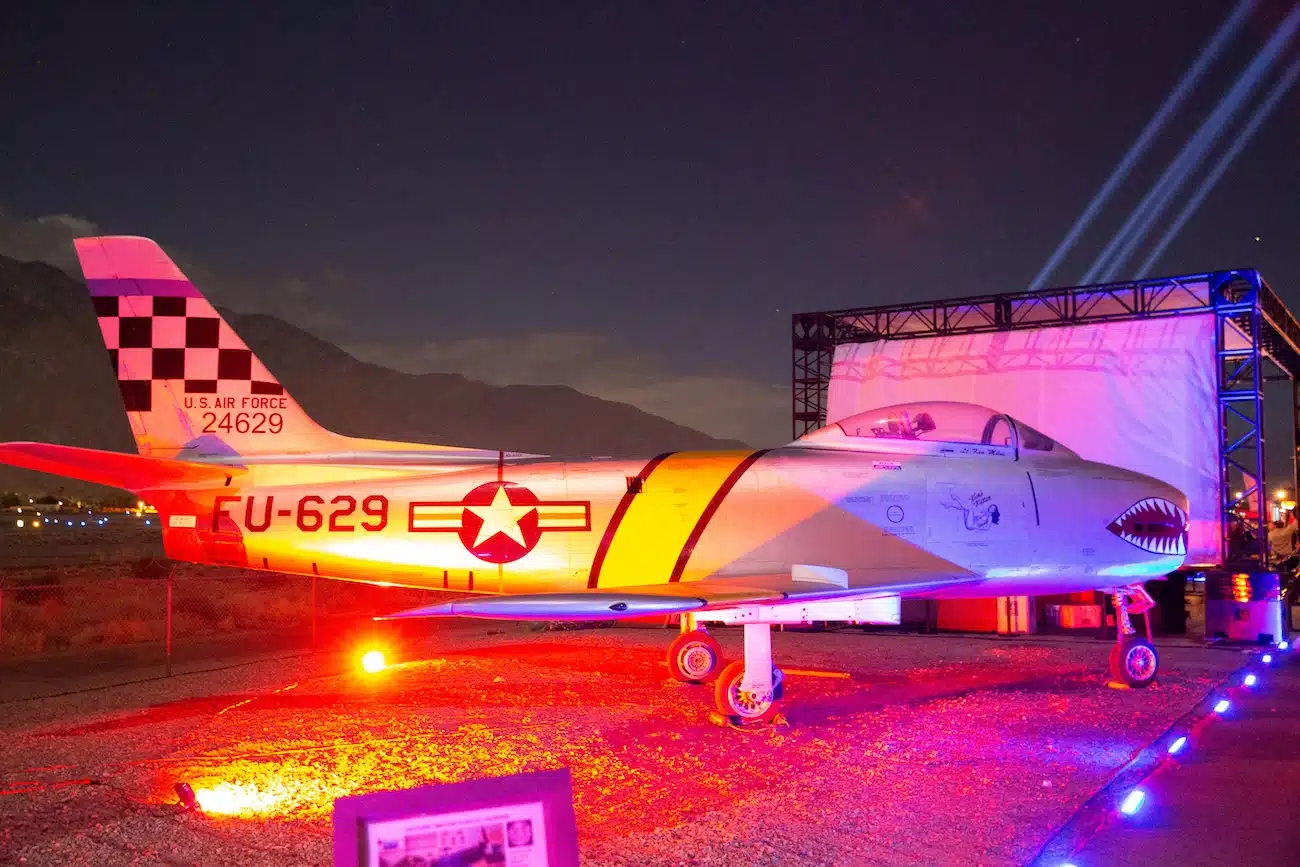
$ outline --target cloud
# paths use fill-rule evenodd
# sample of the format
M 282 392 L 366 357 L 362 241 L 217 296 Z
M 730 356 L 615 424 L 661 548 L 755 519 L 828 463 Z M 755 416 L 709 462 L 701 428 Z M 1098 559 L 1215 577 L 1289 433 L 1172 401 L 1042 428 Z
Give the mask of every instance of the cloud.
M 553 332 L 460 339 L 408 345 L 385 343 L 349 344 L 346 338 L 356 305 L 367 296 L 348 275 L 328 268 L 312 275 L 254 279 L 215 268 L 162 241 L 169 255 L 215 304 L 242 312 L 274 315 L 338 343 L 358 358 L 411 373 L 452 372 L 492 384 L 566 385 L 599 398 L 622 402 L 718 437 L 736 439 L 757 445 L 771 445 L 789 440 L 789 386 L 718 373 L 687 375 L 674 370 L 668 359 L 639 352 L 609 337 L 579 332 Z M 103 227 L 88 218 L 59 213 L 25 219 L 0 209 L 0 255 L 23 261 L 42 261 L 81 277 L 71 241 L 75 238 L 105 233 Z
M 77 276 L 80 272 L 72 244 L 74 238 L 98 234 L 102 231 L 99 225 L 89 219 L 68 214 L 54 214 L 30 218 L 18 217 L 0 208 L 0 255 L 20 261 L 38 261 L 47 263 Z
M 350 318 L 344 309 L 347 299 L 360 296 L 356 284 L 340 272 L 327 268 L 310 275 L 269 278 L 252 278 L 215 268 L 163 239 L 162 244 L 167 254 L 196 285 L 217 305 L 246 313 L 264 313 L 284 319 L 306 329 L 335 337 Z M 76 238 L 106 234 L 105 228 L 91 219 L 68 214 L 20 217 L 0 207 L 0 255 L 20 261 L 39 261 L 55 266 L 80 279 L 81 273 L 72 242 Z
M 788 386 L 724 374 L 683 374 L 673 370 L 667 360 L 630 349 L 612 338 L 580 332 L 545 332 L 529 334 L 470 338 L 411 345 L 380 343 L 354 344 L 343 347 L 360 359 L 411 373 L 446 372 L 493 384 L 567 385 L 592 396 L 622 402 L 714 436 L 768 446 L 790 439 Z

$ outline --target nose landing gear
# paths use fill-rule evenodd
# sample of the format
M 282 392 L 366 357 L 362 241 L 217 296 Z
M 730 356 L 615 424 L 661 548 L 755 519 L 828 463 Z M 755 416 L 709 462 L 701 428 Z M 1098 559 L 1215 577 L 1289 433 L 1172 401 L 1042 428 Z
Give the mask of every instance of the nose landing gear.
M 1144 688 L 1155 682 L 1159 664 L 1158 655 L 1151 641 L 1150 611 L 1156 603 L 1141 585 L 1131 585 L 1114 591 L 1117 628 L 1116 642 L 1110 653 L 1109 666 L 1112 685 L 1133 688 Z M 1144 620 L 1146 637 L 1138 635 L 1131 622 L 1132 614 L 1141 614 Z

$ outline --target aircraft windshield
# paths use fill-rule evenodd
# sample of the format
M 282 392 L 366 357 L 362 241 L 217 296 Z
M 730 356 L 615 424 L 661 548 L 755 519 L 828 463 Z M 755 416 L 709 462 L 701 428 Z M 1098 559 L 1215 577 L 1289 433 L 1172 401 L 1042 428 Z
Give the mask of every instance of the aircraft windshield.
M 1052 451 L 1056 446 L 1055 441 L 1033 428 L 1016 419 L 1015 423 L 1020 437 L 1020 448 L 1035 451 Z

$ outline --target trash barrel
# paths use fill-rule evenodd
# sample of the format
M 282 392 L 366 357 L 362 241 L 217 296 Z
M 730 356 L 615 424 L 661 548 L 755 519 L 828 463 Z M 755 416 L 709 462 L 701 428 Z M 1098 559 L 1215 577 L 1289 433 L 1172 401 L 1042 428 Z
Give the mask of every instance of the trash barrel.
M 1249 643 L 1272 643 L 1281 639 L 1283 632 L 1283 607 L 1278 573 L 1232 573 L 1212 572 L 1206 574 L 1205 591 L 1206 638 Z

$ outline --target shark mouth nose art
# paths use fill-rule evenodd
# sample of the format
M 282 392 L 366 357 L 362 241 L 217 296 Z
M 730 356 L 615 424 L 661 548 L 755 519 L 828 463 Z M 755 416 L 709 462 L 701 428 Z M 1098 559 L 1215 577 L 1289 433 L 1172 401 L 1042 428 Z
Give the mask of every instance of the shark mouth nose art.
M 1187 515 L 1180 507 L 1166 500 L 1157 498 L 1146 498 L 1134 504 L 1110 524 L 1107 529 L 1127 542 L 1149 553 L 1167 555 L 1185 555 L 1187 550 Z

